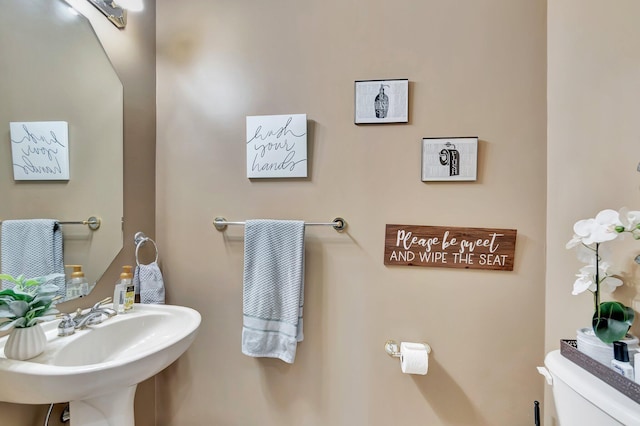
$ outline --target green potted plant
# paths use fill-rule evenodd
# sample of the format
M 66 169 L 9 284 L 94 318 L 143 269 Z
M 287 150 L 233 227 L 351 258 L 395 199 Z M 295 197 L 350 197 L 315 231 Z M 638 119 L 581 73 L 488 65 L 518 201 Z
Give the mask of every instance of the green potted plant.
M 4 351 L 7 358 L 16 359 L 28 359 L 41 354 L 47 341 L 44 332 L 38 323 L 45 321 L 53 320 L 59 311 L 52 307 L 54 301 L 60 297 L 56 295 L 59 286 L 47 282 L 65 275 L 57 273 L 35 278 L 26 278 L 22 275 L 16 277 L 6 274 L 0 274 L 0 280 L 4 280 L 15 284 L 13 288 L 0 291 L 0 331 L 5 331 L 14 328 L 5 344 Z

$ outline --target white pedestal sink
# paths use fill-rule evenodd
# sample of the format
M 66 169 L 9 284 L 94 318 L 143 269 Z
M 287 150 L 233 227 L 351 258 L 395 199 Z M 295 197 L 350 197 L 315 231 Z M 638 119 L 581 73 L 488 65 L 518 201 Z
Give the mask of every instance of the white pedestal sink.
M 70 402 L 71 426 L 134 426 L 133 403 L 137 384 L 155 375 L 172 363 L 185 352 L 194 340 L 201 321 L 200 313 L 191 308 L 169 305 L 145 305 L 135 304 L 133 312 L 119 315 L 67 337 L 57 337 L 58 320 L 43 324 L 47 338 L 47 345 L 43 354 L 26 361 L 10 360 L 3 357 L 7 336 L 0 340 L 0 401 L 24 404 L 41 404 Z

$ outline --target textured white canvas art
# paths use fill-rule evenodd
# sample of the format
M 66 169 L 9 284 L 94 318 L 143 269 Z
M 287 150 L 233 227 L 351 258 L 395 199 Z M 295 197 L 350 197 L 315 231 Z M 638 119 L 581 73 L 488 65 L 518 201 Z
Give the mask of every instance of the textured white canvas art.
M 10 133 L 14 180 L 69 180 L 68 122 L 60 121 L 50 121 L 46 122 L 10 122 Z
M 292 114 L 288 115 L 246 116 L 246 130 L 247 178 L 292 178 L 307 177 L 307 121 L 306 114 Z

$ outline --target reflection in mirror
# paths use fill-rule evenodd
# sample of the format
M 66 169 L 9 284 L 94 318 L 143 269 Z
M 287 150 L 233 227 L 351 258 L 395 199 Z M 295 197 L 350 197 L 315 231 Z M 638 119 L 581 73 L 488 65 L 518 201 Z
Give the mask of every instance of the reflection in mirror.
M 123 187 L 123 90 L 122 85 L 90 23 L 84 16 L 72 13 L 69 5 L 62 0 L 2 0 L 3 9 L 0 17 L 0 126 L 0 220 L 15 220 L 41 218 L 70 222 L 84 221 L 93 216 L 101 220 L 99 229 L 94 230 L 83 224 L 62 224 L 64 265 L 81 265 L 90 287 L 101 277 L 122 247 Z M 14 173 L 17 168 L 25 170 L 24 164 L 14 166 L 10 128 L 10 122 L 66 122 L 68 130 L 68 180 L 60 177 L 40 177 L 36 180 L 20 180 Z M 31 165 L 29 158 L 48 156 L 49 152 L 44 147 L 44 139 L 31 138 L 41 143 L 21 155 Z M 66 280 L 70 280 L 73 268 L 66 268 Z

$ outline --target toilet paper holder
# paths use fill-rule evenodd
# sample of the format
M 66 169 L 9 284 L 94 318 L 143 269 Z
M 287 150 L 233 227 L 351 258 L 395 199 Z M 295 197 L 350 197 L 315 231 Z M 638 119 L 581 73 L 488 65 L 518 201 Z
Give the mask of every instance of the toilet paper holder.
M 397 358 L 400 358 L 401 356 L 400 348 L 397 342 L 393 340 L 387 340 L 385 343 L 385 351 L 389 356 Z M 431 349 L 430 345 L 426 343 L 422 343 L 425 347 L 427 354 L 431 354 Z

